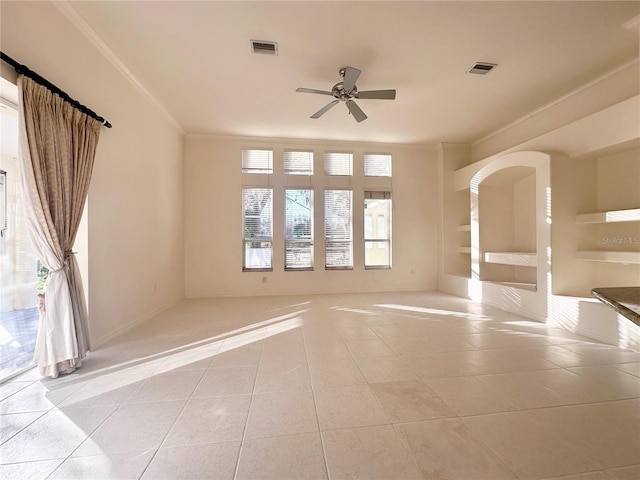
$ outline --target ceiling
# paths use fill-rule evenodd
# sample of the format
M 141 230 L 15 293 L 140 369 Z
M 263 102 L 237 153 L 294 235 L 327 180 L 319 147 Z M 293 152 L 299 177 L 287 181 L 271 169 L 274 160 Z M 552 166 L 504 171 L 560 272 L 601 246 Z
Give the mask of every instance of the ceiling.
M 418 144 L 445 142 L 471 143 L 484 136 L 625 63 L 638 58 L 638 1 L 430 2 L 306 2 L 81 1 L 69 3 L 121 63 L 167 111 L 187 133 L 320 139 Z M 316 121 L 308 117 L 333 99 L 327 96 L 294 92 L 298 86 L 329 91 L 340 79 L 337 71 L 347 65 L 363 70 L 357 84 L 359 90 L 397 89 L 397 100 L 357 100 L 369 118 L 358 124 L 349 114 L 345 105 L 338 105 Z M 278 56 L 251 53 L 251 39 L 278 42 Z M 495 63 L 499 66 L 485 76 L 465 73 L 477 61 Z

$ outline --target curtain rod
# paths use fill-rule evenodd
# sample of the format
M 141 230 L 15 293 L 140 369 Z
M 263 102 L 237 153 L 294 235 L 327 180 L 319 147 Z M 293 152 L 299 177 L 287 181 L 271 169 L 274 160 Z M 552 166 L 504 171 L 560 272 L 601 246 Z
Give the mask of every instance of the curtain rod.
M 97 114 L 93 111 L 72 98 L 65 92 L 41 76 L 24 65 L 23 66 L 0 50 L 0 59 L 13 67 L 18 74 L 22 74 L 48 89 L 52 92 L 60 96 L 63 100 L 67 102 L 77 109 L 98 121 L 108 128 L 112 128 L 112 124 L 102 117 Z

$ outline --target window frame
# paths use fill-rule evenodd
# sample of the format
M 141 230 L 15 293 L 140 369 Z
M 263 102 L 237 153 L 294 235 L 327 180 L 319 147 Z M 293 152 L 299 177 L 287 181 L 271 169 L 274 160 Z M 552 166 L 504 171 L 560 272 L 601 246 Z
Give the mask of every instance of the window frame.
M 324 250 L 325 260 L 325 270 L 354 270 L 354 246 L 353 223 L 353 189 L 349 188 L 324 188 L 324 236 L 325 246 Z M 327 198 L 327 192 L 343 191 L 349 193 L 349 238 L 348 242 L 349 246 L 350 261 L 350 265 L 328 265 L 328 248 L 330 244 L 344 243 L 346 242 L 332 241 L 327 235 L 327 209 L 328 205 Z
M 274 242 L 273 227 L 274 220 L 273 216 L 274 204 L 274 188 L 271 186 L 254 186 L 245 185 L 241 186 L 242 202 L 242 272 L 273 272 L 273 262 L 274 252 L 273 246 Z M 270 239 L 260 239 L 256 240 L 246 236 L 246 220 L 245 195 L 245 190 L 267 190 L 271 192 L 271 197 L 270 202 L 271 206 L 270 210 Z M 247 266 L 247 242 L 256 243 L 269 243 L 270 255 L 269 261 L 270 267 L 251 267 Z
M 393 174 L 392 168 L 393 166 L 393 157 L 391 154 L 383 153 L 365 153 L 363 156 L 363 176 L 366 178 L 392 178 Z M 367 169 L 368 161 L 373 157 L 388 157 L 388 174 L 379 174 L 367 173 Z
M 364 254 L 364 266 L 365 270 L 386 270 L 392 268 L 392 222 L 393 200 L 392 192 L 388 190 L 365 190 L 364 194 L 363 217 L 363 225 L 366 225 L 366 217 L 367 201 L 376 200 L 384 200 L 389 202 L 386 214 L 387 231 L 388 233 L 387 238 L 366 238 L 366 226 L 363 230 Z M 387 264 L 367 264 L 367 252 L 379 249 L 381 244 L 386 244 L 388 252 L 388 260 Z M 374 220 L 373 215 L 369 215 L 372 219 L 372 225 L 371 232 L 372 236 L 379 237 L 378 233 L 380 228 L 378 224 L 380 215 L 384 218 L 384 215 L 376 214 L 375 223 L 375 229 L 373 224 Z M 368 243 L 371 247 L 366 247 Z
M 285 149 L 283 152 L 283 171 L 285 175 L 303 176 L 312 177 L 314 176 L 314 150 L 292 149 Z M 301 170 L 289 169 L 287 167 L 287 158 L 288 154 L 294 154 L 297 153 L 310 154 L 310 170 L 305 171 Z
M 314 207 L 315 201 L 315 189 L 312 187 L 285 187 L 284 192 L 284 271 L 313 271 L 315 263 L 314 232 L 314 219 L 315 211 Z M 303 191 L 311 191 L 310 222 L 310 240 L 303 240 L 288 238 L 287 233 L 287 201 L 288 199 L 287 192 L 292 190 Z M 302 243 L 308 243 L 311 253 L 311 265 L 298 267 L 296 266 L 287 266 L 287 250 L 288 246 L 291 242 Z
M 343 151 L 335 151 L 325 151 L 323 160 L 324 172 L 324 176 L 334 176 L 353 177 L 353 159 L 354 155 L 353 152 Z M 344 155 L 349 157 L 349 167 L 347 173 L 334 173 L 328 172 L 328 164 L 327 160 L 331 158 L 332 155 Z
M 241 167 L 243 175 L 249 174 L 250 175 L 272 175 L 274 172 L 273 164 L 274 156 L 274 152 L 273 148 L 243 147 L 241 154 Z M 245 152 L 253 152 L 255 151 L 266 152 L 270 153 L 269 157 L 268 168 L 264 168 L 256 167 L 245 166 Z

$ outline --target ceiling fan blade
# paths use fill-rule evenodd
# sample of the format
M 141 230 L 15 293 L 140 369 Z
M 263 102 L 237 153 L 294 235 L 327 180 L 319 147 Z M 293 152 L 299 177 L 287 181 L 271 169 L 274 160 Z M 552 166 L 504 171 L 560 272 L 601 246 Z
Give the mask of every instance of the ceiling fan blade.
M 353 67 L 345 67 L 345 71 L 343 79 L 343 86 L 346 92 L 350 92 L 354 88 L 355 84 L 361 73 L 361 70 Z
M 392 89 L 388 90 L 381 90 L 363 91 L 356 93 L 355 97 L 359 99 L 379 99 L 394 100 L 396 97 L 396 90 Z
M 311 116 L 310 118 L 317 119 L 319 118 L 339 102 L 339 100 L 334 100 L 318 111 Z
M 319 90 L 306 88 L 298 88 L 297 87 L 296 92 L 305 93 L 322 94 L 327 95 L 331 95 L 332 97 L 333 93 L 332 92 Z
M 366 119 L 368 117 L 364 113 L 354 101 L 350 100 L 346 102 L 347 107 L 358 123 Z

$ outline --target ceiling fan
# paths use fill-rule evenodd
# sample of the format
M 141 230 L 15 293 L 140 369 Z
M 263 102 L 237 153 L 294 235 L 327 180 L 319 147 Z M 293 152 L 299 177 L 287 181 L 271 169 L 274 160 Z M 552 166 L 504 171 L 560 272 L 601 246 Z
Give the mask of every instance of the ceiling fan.
M 334 106 L 341 101 L 345 103 L 349 111 L 358 123 L 368 118 L 365 114 L 355 102 L 354 99 L 375 99 L 392 100 L 396 98 L 396 93 L 395 89 L 386 90 L 358 91 L 355 83 L 361 74 L 361 70 L 356 68 L 347 66 L 338 71 L 343 80 L 332 87 L 331 91 L 327 91 L 305 88 L 297 88 L 295 92 L 329 95 L 336 98 L 309 118 L 318 119 Z

